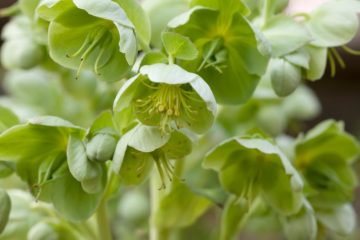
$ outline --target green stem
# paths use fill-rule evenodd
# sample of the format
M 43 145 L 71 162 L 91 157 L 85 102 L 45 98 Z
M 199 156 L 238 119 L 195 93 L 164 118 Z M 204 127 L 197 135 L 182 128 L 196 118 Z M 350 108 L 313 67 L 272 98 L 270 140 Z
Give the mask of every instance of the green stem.
M 0 9 L 0 17 L 9 17 L 14 16 L 20 13 L 20 7 L 18 3 L 16 3 L 6 8 Z
M 111 171 L 108 178 L 109 179 L 100 204 L 98 208 L 96 213 L 96 217 L 98 228 L 98 239 L 101 240 L 112 240 L 111 227 L 108 217 L 107 210 L 107 203 L 109 196 L 111 196 L 112 192 L 113 188 L 112 190 L 113 185 L 116 180 L 116 178 L 112 171 Z
M 170 233 L 168 229 L 162 229 L 157 226 L 156 225 L 155 219 L 155 215 L 159 206 L 161 199 L 164 194 L 164 190 L 159 190 L 159 186 L 161 186 L 158 176 L 155 172 L 153 174 L 150 180 L 151 205 L 150 229 L 150 240 L 166 240 L 170 239 Z
M 270 10 L 271 10 L 270 8 L 271 4 L 270 6 L 270 1 L 273 1 L 271 0 L 266 0 L 264 1 L 263 12 L 263 22 L 262 26 L 263 28 L 267 26 L 266 25 L 270 17 Z
M 98 239 L 105 240 L 112 240 L 112 236 L 110 226 L 110 224 L 108 220 L 107 211 L 107 199 L 103 199 L 101 202 L 96 214 L 96 216 L 98 227 L 98 235 L 99 233 Z

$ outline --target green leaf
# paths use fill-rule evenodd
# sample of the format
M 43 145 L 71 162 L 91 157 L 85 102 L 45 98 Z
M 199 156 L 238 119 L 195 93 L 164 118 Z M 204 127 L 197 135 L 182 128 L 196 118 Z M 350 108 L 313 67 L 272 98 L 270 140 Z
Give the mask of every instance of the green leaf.
M 183 60 L 191 60 L 195 59 L 198 55 L 198 51 L 196 47 L 191 41 L 188 37 L 185 37 L 179 34 L 170 32 L 163 32 L 162 35 L 162 41 L 166 50 L 166 51 L 170 56 Z
M 68 138 L 71 133 L 80 136 L 85 136 L 85 130 L 73 125 L 70 123 L 61 119 L 53 117 L 43 117 L 30 120 L 29 124 L 19 125 L 14 127 L 6 131 L 0 135 L 0 159 L 11 161 L 16 161 L 16 168 L 17 174 L 31 185 L 37 183 L 38 177 L 38 169 L 43 161 L 57 158 L 59 154 L 66 152 Z
M 314 40 L 311 44 L 318 47 L 335 47 L 343 45 L 351 41 L 356 34 L 359 26 L 357 14 L 360 8 L 360 4 L 356 1 L 350 1 L 326 1 L 312 12 L 311 12 L 309 20 L 306 22 L 308 29 L 312 36 Z
M 11 208 L 11 201 L 9 196 L 5 190 L 1 189 L 0 190 L 0 234 L 3 232 L 6 226 L 9 219 L 10 212 Z
M 155 212 L 154 219 L 156 226 L 160 228 L 183 228 L 192 225 L 198 218 L 202 216 L 211 205 L 211 202 L 207 199 L 203 197 L 195 195 L 188 186 L 182 183 L 174 183 L 172 189 L 162 198 L 158 207 Z
M 290 53 L 302 47 L 306 44 L 310 42 L 311 37 L 304 26 L 294 20 L 291 16 L 280 15 L 270 19 L 266 24 L 264 30 L 263 28 L 263 33 L 271 45 L 271 50 L 273 58 L 280 57 Z
M 316 216 L 320 223 L 333 232 L 341 236 L 346 237 L 350 236 L 354 231 L 357 225 L 356 214 L 354 208 L 349 203 L 344 205 L 330 209 L 323 209 L 316 212 Z
M 80 183 L 73 177 L 68 169 L 64 169 L 59 176 L 54 176 L 55 178 L 53 181 L 43 187 L 42 191 L 47 192 L 54 206 L 60 214 L 69 220 L 78 222 L 86 220 L 95 212 L 98 206 L 102 196 L 102 192 L 95 194 L 90 194 L 84 191 Z
M 107 183 L 107 169 L 106 165 L 102 164 L 97 164 L 98 172 L 98 174 L 97 174 L 92 178 L 84 180 L 81 183 L 81 185 L 83 189 L 86 193 L 93 194 L 103 193 L 106 187 Z
M 287 96 L 293 93 L 297 88 L 300 85 L 302 77 L 301 70 L 298 66 L 296 66 L 284 59 L 272 59 L 269 66 L 271 73 L 271 78 L 272 86 L 275 92 L 278 96 L 283 97 Z
M 19 119 L 11 110 L 0 105 L 0 133 L 9 128 L 17 124 L 19 124 Z

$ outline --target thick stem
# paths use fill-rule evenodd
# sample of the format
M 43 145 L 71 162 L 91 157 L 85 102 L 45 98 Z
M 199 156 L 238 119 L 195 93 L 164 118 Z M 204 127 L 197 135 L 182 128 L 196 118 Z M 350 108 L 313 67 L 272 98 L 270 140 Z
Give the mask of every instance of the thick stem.
M 110 225 L 107 214 L 107 199 L 103 199 L 101 202 L 96 214 L 96 216 L 98 227 L 98 235 L 99 233 L 98 239 L 105 240 L 112 240 L 112 237 Z
M 161 199 L 164 193 L 164 190 L 159 190 L 159 186 L 161 186 L 158 176 L 155 172 L 153 174 L 150 180 L 151 203 L 151 207 L 150 228 L 150 240 L 168 240 L 169 238 L 169 231 L 164 229 L 159 228 L 156 224 L 155 219 L 155 215 L 159 205 Z
M 101 240 L 112 240 L 111 226 L 109 220 L 107 212 L 107 204 L 109 197 L 112 193 L 114 181 L 115 183 L 117 179 L 113 173 L 114 172 L 110 172 L 108 179 L 107 185 L 104 191 L 104 193 L 101 201 L 96 213 L 96 217 L 98 228 L 98 239 Z

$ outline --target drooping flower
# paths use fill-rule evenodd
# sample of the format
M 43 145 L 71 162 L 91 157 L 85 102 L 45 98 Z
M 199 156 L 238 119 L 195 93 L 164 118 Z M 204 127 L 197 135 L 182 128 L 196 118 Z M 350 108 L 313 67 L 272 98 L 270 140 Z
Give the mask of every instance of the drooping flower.
M 213 95 L 209 87 L 204 80 L 195 74 L 188 72 L 176 65 L 156 64 L 152 65 L 144 66 L 140 69 L 140 74 L 127 81 L 120 90 L 114 104 L 114 111 L 119 113 L 131 111 L 134 116 L 141 122 L 146 125 L 153 126 L 158 126 L 163 133 L 171 132 L 174 129 L 187 128 L 197 133 L 203 133 L 211 127 L 216 113 L 216 103 Z
M 97 74 L 100 79 L 107 81 L 114 81 L 119 80 L 130 71 L 131 66 L 133 65 L 137 55 L 137 41 L 145 45 L 149 44 L 150 38 L 150 34 L 149 25 L 143 11 L 136 1 L 86 0 L 48 0 L 41 2 L 37 10 L 39 16 L 50 22 L 49 29 L 49 48 L 50 56 L 58 63 L 63 66 L 73 69 L 77 69 L 78 73 L 84 68 L 91 69 Z M 136 15 L 134 9 L 138 10 Z
M 195 43 L 200 53 L 198 58 L 192 61 L 182 63 L 182 66 L 191 71 L 196 72 L 205 79 L 214 93 L 218 102 L 224 104 L 238 104 L 247 101 L 252 95 L 257 85 L 260 78 L 265 72 L 268 61 L 268 57 L 263 55 L 267 52 L 264 46 L 259 33 L 244 16 L 247 12 L 247 8 L 239 1 L 192 1 L 193 8 L 186 12 L 176 17 L 168 23 L 168 27 L 173 31 L 188 37 Z
M 170 134 L 165 135 L 157 128 L 139 124 L 124 134 L 118 143 L 115 152 L 112 165 L 114 172 L 118 173 L 122 182 L 128 185 L 138 185 L 145 181 L 151 172 L 154 164 L 156 166 L 161 182 L 160 190 L 166 188 L 166 182 L 172 180 L 177 177 L 174 171 L 174 167 L 171 162 L 171 160 L 182 161 L 185 156 L 191 153 L 192 143 L 190 139 L 183 133 L 178 131 L 174 131 Z
M 302 179 L 289 160 L 281 150 L 271 141 L 262 136 L 256 134 L 247 136 L 235 138 L 225 141 L 219 145 L 208 154 L 204 162 L 204 167 L 218 172 L 220 181 L 225 190 L 235 196 L 238 200 L 243 199 L 250 205 L 256 197 L 262 197 L 269 205 L 279 212 L 286 215 L 296 213 L 302 205 L 303 201 L 303 195 L 302 191 L 303 185 Z

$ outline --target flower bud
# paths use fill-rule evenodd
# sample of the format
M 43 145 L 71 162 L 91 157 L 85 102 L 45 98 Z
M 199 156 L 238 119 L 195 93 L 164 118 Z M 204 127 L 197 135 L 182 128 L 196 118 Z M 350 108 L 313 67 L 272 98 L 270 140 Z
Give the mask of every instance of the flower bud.
M 97 161 L 104 162 L 112 159 L 114 152 L 116 147 L 117 141 L 115 137 L 109 134 L 104 133 L 100 133 L 96 135 L 88 142 L 86 149 L 86 152 L 89 159 L 93 161 Z

